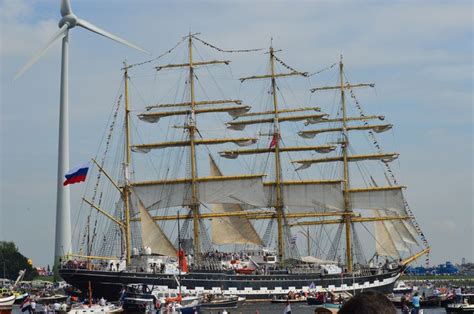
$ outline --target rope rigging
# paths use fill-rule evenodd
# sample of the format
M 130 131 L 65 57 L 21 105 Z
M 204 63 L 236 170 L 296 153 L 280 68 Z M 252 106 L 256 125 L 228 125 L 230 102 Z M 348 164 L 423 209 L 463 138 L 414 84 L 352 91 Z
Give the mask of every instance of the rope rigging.
M 301 71 L 298 71 L 292 67 L 287 64 L 283 61 L 274 55 L 275 60 L 278 62 L 284 67 L 293 72 L 299 72 Z M 308 76 L 308 72 L 301 72 L 303 76 L 306 77 Z
M 321 73 L 332 68 L 338 64 L 338 62 L 332 64 L 331 65 L 324 68 L 315 72 L 309 74 L 306 76 L 310 77 Z
M 170 49 L 166 51 L 160 55 L 154 58 L 141 62 L 125 66 L 129 69 L 133 67 L 139 66 L 150 63 L 157 60 L 174 51 L 180 44 L 186 40 L 186 38 L 184 38 L 181 40 L 174 46 Z
M 106 140 L 104 152 L 102 156 L 99 164 L 103 167 L 105 163 L 106 158 L 111 142 L 114 129 L 116 123 L 119 110 L 122 99 L 123 94 L 120 94 L 116 102 L 115 109 L 112 117 L 112 121 L 109 127 L 109 131 Z M 87 239 L 87 249 L 86 251 L 89 256 L 92 252 L 93 244 L 95 240 L 97 228 L 97 217 L 94 223 L 94 226 L 92 234 L 92 239 L 90 239 L 90 214 L 89 214 L 85 231 L 84 232 L 83 239 L 80 246 L 84 247 L 85 243 L 84 243 Z M 102 170 L 97 173 L 96 181 L 93 189 L 93 193 L 90 201 L 94 204 L 97 197 L 99 186 L 100 181 L 102 176 Z M 102 193 L 100 193 L 99 198 L 99 207 L 102 200 Z M 93 208 L 91 206 L 91 213 Z
M 203 44 L 220 52 L 229 53 L 238 53 L 255 52 L 264 50 L 263 48 L 249 49 L 228 50 L 222 49 L 203 40 L 199 38 L 194 35 L 191 35 L 193 38 L 197 40 Z
M 405 208 L 410 217 L 410 219 L 417 232 L 420 237 L 425 248 L 429 248 L 429 244 L 416 219 L 406 199 L 403 194 L 403 200 Z M 388 180 L 390 185 L 393 181 L 393 184 L 398 185 L 395 175 L 392 170 L 388 162 L 381 160 L 386 170 L 386 175 L 388 172 L 388 177 L 385 178 L 392 180 Z M 371 140 L 378 153 L 384 153 L 379 144 L 373 131 L 369 129 L 368 133 Z M 366 117 L 361 106 L 352 89 L 349 89 L 351 98 L 353 99 L 361 117 Z M 429 266 L 429 255 L 427 253 L 425 262 Z M 364 126 L 368 126 L 369 124 L 367 119 L 364 119 L 363 122 Z M 345 84 L 348 84 L 347 80 Z

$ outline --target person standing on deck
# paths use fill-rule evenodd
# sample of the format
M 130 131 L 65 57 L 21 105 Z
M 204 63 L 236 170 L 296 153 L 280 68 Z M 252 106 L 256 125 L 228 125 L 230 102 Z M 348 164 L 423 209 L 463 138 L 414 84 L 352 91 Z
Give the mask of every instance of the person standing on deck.
M 454 292 L 455 294 L 455 302 L 458 303 L 462 303 L 462 291 L 461 287 L 457 287 Z
M 414 296 L 412 298 L 413 312 L 414 314 L 418 314 L 420 309 L 420 298 L 417 292 L 415 292 Z

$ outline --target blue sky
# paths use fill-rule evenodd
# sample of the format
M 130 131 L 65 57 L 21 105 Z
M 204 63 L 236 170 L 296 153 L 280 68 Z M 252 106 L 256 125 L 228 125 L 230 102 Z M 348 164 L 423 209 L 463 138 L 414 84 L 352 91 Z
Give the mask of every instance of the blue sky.
M 473 95 L 473 6 L 471 1 L 224 1 L 87 1 L 72 1 L 73 11 L 80 17 L 88 20 L 147 49 L 157 55 L 170 48 L 190 30 L 201 32 L 203 38 L 224 48 L 267 47 L 272 36 L 278 48 L 283 49 L 280 56 L 295 68 L 312 72 L 335 62 L 343 53 L 348 73 L 353 81 L 368 81 L 377 83 L 376 93 L 363 94 L 372 112 L 383 112 L 395 126 L 393 139 L 396 149 L 401 153 L 399 177 L 401 182 L 409 187 L 406 194 L 413 210 L 433 248 L 432 261 L 438 263 L 447 260 L 459 262 L 463 256 L 473 261 Z M 60 45 L 56 45 L 20 79 L 13 81 L 14 74 L 55 31 L 59 20 L 59 1 L 1 0 L 0 5 L 1 31 L 1 120 L 0 155 L 1 167 L 0 240 L 14 240 L 23 252 L 39 264 L 50 263 L 54 248 L 54 227 L 60 56 Z M 71 133 L 71 165 L 80 164 L 95 154 L 121 78 L 121 64 L 125 57 L 131 62 L 146 60 L 146 56 L 76 27 L 71 33 L 70 79 Z M 235 76 L 254 74 L 263 59 L 261 55 L 242 56 L 244 63 L 235 70 Z M 72 193 L 77 197 L 78 189 Z

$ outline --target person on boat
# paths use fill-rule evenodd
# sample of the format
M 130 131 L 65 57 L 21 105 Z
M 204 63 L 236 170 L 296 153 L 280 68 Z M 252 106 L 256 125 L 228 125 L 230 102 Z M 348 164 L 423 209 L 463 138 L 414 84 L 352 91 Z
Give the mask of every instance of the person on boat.
M 337 300 L 339 304 L 342 304 L 343 303 L 343 299 L 341 294 L 339 294 L 338 299 L 339 300 Z
M 99 301 L 99 305 L 101 306 L 105 306 L 106 305 L 106 301 L 102 296 L 101 299 Z
M 119 295 L 120 295 L 119 299 L 120 303 L 123 303 L 127 291 L 126 286 L 123 286 L 121 291 Z
M 462 290 L 460 286 L 456 288 L 455 288 L 454 292 L 455 296 L 455 303 L 462 303 Z
M 353 297 L 342 306 L 338 313 L 341 314 L 351 314 L 355 313 L 374 314 L 396 314 L 396 309 L 390 300 L 386 296 L 379 292 L 371 291 L 365 291 Z
M 412 313 L 414 314 L 418 314 L 420 309 L 420 298 L 417 291 L 414 295 L 412 298 L 412 302 L 413 308 Z
M 290 301 L 288 300 L 283 312 L 285 314 L 290 314 L 292 313 L 291 308 Z
M 316 301 L 317 299 L 318 303 L 323 304 L 326 302 L 325 293 L 317 292 L 316 297 Z
M 36 305 L 37 305 L 35 300 L 33 298 L 30 303 L 30 305 L 32 313 L 35 313 L 36 311 Z
M 401 299 L 401 308 L 402 314 L 410 314 L 410 308 L 408 306 L 407 300 L 405 296 L 402 296 Z
M 56 301 L 53 305 L 53 308 L 54 312 L 59 312 L 60 310 L 60 304 L 57 302 Z

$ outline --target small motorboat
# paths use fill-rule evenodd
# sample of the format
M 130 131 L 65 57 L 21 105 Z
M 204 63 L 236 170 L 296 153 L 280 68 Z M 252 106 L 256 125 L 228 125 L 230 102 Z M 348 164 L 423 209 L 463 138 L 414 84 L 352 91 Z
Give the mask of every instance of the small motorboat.
M 41 304 L 45 304 L 60 303 L 66 301 L 68 297 L 66 295 L 58 294 L 51 294 L 45 293 L 47 294 L 43 294 L 35 298 L 36 303 Z
M 12 312 L 12 308 L 16 298 L 12 291 L 8 289 L 3 288 L 1 289 L 0 290 L 0 314 L 8 314 Z
M 240 306 L 244 304 L 246 300 L 246 298 L 244 297 L 239 296 L 238 299 L 238 306 Z
M 118 305 L 113 304 L 101 305 L 95 304 L 89 305 L 81 304 L 77 304 L 72 307 L 70 311 L 66 312 L 69 314 L 73 314 L 94 313 L 116 313 L 123 312 L 123 308 Z
M 324 298 L 323 298 L 319 296 L 308 296 L 306 299 L 308 305 L 323 305 L 325 303 Z
M 15 299 L 14 305 L 15 304 L 17 305 L 22 303 L 29 294 L 30 293 L 25 293 L 15 292 L 14 290 L 13 294 L 14 293 L 16 298 Z
M 237 308 L 238 306 L 239 298 L 240 297 L 231 295 L 229 296 L 218 294 L 208 294 L 210 295 L 205 295 L 201 304 L 201 308 L 206 309 L 218 309 Z
M 462 302 L 460 303 L 452 303 L 445 306 L 446 313 L 474 313 L 474 294 L 465 294 L 461 295 L 461 297 Z
M 442 302 L 442 298 L 439 296 L 427 296 L 429 297 L 422 298 L 420 301 L 420 306 L 421 308 L 440 307 L 440 306 Z M 401 298 L 403 297 L 397 296 L 389 296 L 390 301 L 392 302 L 394 306 L 400 308 L 401 306 Z M 410 299 L 409 300 L 408 298 L 407 303 L 408 306 L 412 306 L 412 303 Z
M 271 301 L 271 303 L 300 303 L 307 302 L 307 297 L 303 295 L 304 296 L 296 296 L 293 298 L 289 298 L 285 295 L 286 296 L 274 296 Z
M 343 292 L 336 294 L 332 292 L 316 292 L 318 293 L 307 296 L 306 299 L 308 305 L 318 305 L 324 307 L 335 308 L 339 308 L 341 304 L 350 299 L 353 296 L 347 292 Z
M 399 281 L 395 287 L 394 286 L 393 293 L 396 294 L 403 294 L 412 293 L 413 291 L 413 287 L 407 286 L 404 281 Z
M 175 313 L 188 314 L 192 314 L 199 313 L 201 308 L 201 303 L 200 299 L 197 298 L 192 301 L 188 303 L 184 304 L 177 302 L 168 303 L 164 305 L 162 305 L 161 310 L 162 313 Z
M 127 291 L 121 299 L 122 301 L 122 307 L 124 311 L 134 313 L 148 313 L 154 310 L 158 310 L 160 306 L 158 300 L 153 294 L 149 293 L 143 293 Z

